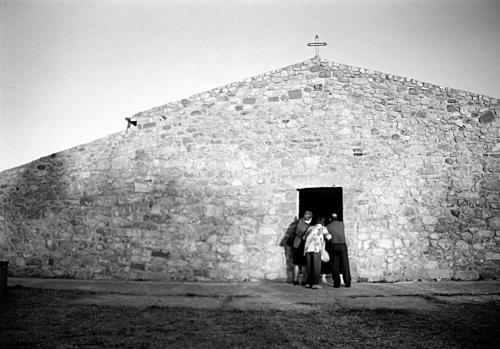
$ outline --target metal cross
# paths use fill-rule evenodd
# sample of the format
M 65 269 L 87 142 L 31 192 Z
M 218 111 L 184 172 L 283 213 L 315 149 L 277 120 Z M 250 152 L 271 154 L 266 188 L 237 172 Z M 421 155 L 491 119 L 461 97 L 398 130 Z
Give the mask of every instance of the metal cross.
M 328 44 L 325 42 L 319 42 L 319 37 L 317 34 L 315 37 L 315 42 L 309 43 L 308 42 L 307 46 L 312 46 L 316 47 L 316 57 L 319 57 L 319 47 L 321 46 L 325 46 Z

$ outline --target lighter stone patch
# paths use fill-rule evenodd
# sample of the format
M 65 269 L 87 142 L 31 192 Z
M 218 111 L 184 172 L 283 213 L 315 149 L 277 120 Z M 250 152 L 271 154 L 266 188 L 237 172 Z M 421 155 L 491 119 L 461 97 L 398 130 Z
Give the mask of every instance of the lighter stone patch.
M 344 128 L 337 130 L 334 132 L 336 135 L 347 135 L 352 133 L 352 128 L 350 127 L 344 127 Z
M 438 219 L 436 217 L 430 216 L 424 216 L 422 220 L 424 224 L 429 225 L 434 225 L 438 223 Z
M 152 205 L 154 206 L 152 207 L 150 213 L 156 215 L 160 215 L 161 213 L 161 206 L 157 204 L 156 205 Z
M 236 179 L 231 182 L 232 186 L 242 186 L 243 184 L 243 182 L 241 180 L 237 179 Z
M 234 244 L 229 247 L 229 252 L 230 254 L 235 256 L 242 255 L 245 250 L 245 246 L 242 244 Z
M 380 239 L 377 243 L 378 246 L 384 249 L 386 249 L 388 250 L 393 248 L 393 240 L 391 239 Z
M 489 220 L 489 224 L 493 229 L 500 230 L 500 217 L 496 216 L 497 217 L 493 217 Z
M 437 269 L 439 265 L 440 264 L 436 261 L 430 261 L 424 264 L 424 269 L 430 270 L 431 269 Z
M 356 78 L 352 79 L 352 81 L 353 84 L 364 85 L 368 83 L 368 80 L 365 78 Z
M 488 260 L 500 260 L 500 253 L 492 252 L 487 252 L 485 255 L 485 259 Z
M 477 271 L 471 270 L 465 270 L 461 271 L 456 271 L 454 274 L 453 279 L 456 280 L 475 280 L 479 279 L 479 274 Z
M 370 237 L 368 233 L 358 233 L 357 238 L 358 236 L 358 240 L 368 240 Z
M 112 159 L 111 162 L 111 168 L 116 169 L 124 169 L 130 167 L 130 161 L 127 157 L 123 156 L 119 157 L 117 157 Z
M 455 248 L 462 250 L 467 250 L 469 249 L 469 245 L 464 241 L 463 240 L 460 240 L 455 244 Z
M 205 205 L 204 210 L 204 212 L 205 216 L 210 217 L 218 217 L 222 216 L 223 211 L 223 207 L 222 206 L 207 204 L 209 205 Z
M 243 168 L 248 169 L 253 167 L 253 162 L 249 160 L 243 160 L 242 162 Z
M 397 248 L 402 248 L 404 246 L 402 240 L 400 239 L 395 239 L 394 242 L 394 247 Z
M 19 267 L 22 267 L 26 265 L 24 264 L 26 264 L 24 259 L 25 258 L 19 257 L 15 259 L 15 265 Z
M 258 232 L 258 235 L 269 235 L 274 236 L 278 234 L 276 232 L 272 227 L 268 226 L 264 226 L 260 228 Z
M 427 272 L 430 278 L 433 279 L 439 280 L 444 279 L 450 279 L 452 278 L 454 273 L 453 270 L 449 269 L 430 269 L 432 270 L 427 270 Z
M 143 192 L 143 193 L 147 192 L 151 192 L 153 189 L 153 187 L 149 185 L 141 183 L 136 183 L 138 182 L 134 183 L 134 188 L 135 192 Z
M 304 165 L 305 165 L 307 169 L 317 169 L 317 168 L 319 165 L 320 161 L 320 157 L 318 156 L 314 156 L 312 157 L 305 157 L 303 161 L 304 161 Z
M 447 250 L 451 249 L 452 245 L 452 241 L 449 239 L 442 239 L 438 241 L 438 245 L 445 250 Z

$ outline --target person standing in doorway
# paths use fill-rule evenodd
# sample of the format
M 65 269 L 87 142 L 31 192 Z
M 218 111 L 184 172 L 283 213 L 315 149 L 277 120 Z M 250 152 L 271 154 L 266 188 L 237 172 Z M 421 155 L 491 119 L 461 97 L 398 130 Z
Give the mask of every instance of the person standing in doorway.
M 306 258 L 307 270 L 307 282 L 306 287 L 310 287 L 314 289 L 318 289 L 323 288 L 318 284 L 320 283 L 321 261 L 321 252 L 324 248 L 325 244 L 324 238 L 328 233 L 328 232 L 324 225 L 324 217 L 318 217 L 316 224 L 308 229 L 305 235 L 305 242 L 304 253 Z
M 302 285 L 305 285 L 306 279 L 305 280 L 306 268 L 306 260 L 304 254 L 304 250 L 305 240 L 303 239 L 306 232 L 310 226 L 313 216 L 312 211 L 305 211 L 303 217 L 297 221 L 294 233 L 293 246 L 292 244 L 293 250 L 294 278 L 293 285 L 300 285 L 298 280 L 300 271 L 302 274 Z
M 340 287 L 340 274 L 342 274 L 345 287 L 351 287 L 351 278 L 348 257 L 348 251 L 345 238 L 344 223 L 339 221 L 336 213 L 332 213 L 331 216 L 332 220 L 326 227 L 331 236 L 330 247 L 330 261 L 332 268 L 333 287 L 338 288 Z

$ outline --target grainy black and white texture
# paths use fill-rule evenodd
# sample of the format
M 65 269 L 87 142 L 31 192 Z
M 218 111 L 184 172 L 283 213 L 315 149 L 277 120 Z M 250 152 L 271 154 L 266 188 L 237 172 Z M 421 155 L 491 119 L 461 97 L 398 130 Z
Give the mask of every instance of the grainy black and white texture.
M 354 280 L 385 281 L 429 279 L 452 279 L 469 280 L 494 278 L 500 274 L 500 128 L 498 99 L 326 61 L 316 58 L 215 89 L 133 115 L 139 126 L 0 173 L 0 257 L 9 261 L 10 274 L 18 276 L 136 279 L 223 280 L 279 279 L 288 277 L 284 250 L 279 241 L 296 214 L 298 188 L 338 186 L 343 188 L 344 219 Z

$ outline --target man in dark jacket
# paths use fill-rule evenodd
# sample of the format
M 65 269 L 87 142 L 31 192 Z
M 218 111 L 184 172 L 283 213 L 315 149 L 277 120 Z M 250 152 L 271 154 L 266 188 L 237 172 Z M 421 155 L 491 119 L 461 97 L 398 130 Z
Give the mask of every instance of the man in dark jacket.
M 330 261 L 332 268 L 332 276 L 334 284 L 333 287 L 338 288 L 340 287 L 340 274 L 342 274 L 345 286 L 350 288 L 351 284 L 351 278 L 348 257 L 348 252 L 345 237 L 343 222 L 338 221 L 338 217 L 336 213 L 331 213 L 332 221 L 326 227 L 331 236 L 330 243 L 330 251 L 328 251 L 330 255 Z
M 304 255 L 304 251 L 305 241 L 303 238 L 306 232 L 310 225 L 313 215 L 311 211 L 305 211 L 303 218 L 299 219 L 296 223 L 292 248 L 293 248 L 294 279 L 293 284 L 295 285 L 299 285 L 298 277 L 300 272 L 302 272 L 302 284 L 305 285 L 306 277 L 306 260 Z

